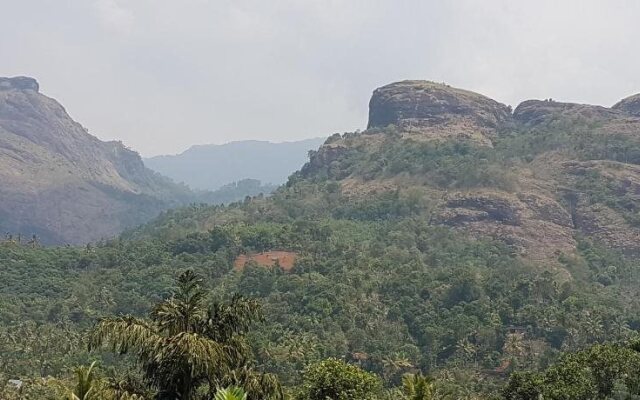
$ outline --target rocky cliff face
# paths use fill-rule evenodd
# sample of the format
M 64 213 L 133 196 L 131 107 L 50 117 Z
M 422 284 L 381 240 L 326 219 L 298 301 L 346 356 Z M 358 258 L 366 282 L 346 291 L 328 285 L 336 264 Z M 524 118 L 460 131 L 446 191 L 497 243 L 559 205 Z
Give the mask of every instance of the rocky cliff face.
M 0 90 L 8 90 L 12 89 L 19 90 L 30 90 L 35 92 L 39 92 L 39 86 L 38 82 L 34 79 L 29 77 L 16 77 L 10 78 L 0 77 Z
M 44 243 L 81 243 L 113 236 L 126 227 L 146 221 L 163 209 L 187 201 L 192 194 L 145 168 L 139 155 L 117 142 L 103 142 L 88 133 L 86 129 L 71 119 L 62 106 L 54 100 L 39 93 L 39 84 L 32 78 L 19 77 L 15 78 L 0 78 L 0 231 L 29 236 L 36 233 Z
M 502 240 L 524 257 L 546 265 L 557 266 L 559 257 L 575 251 L 578 237 L 584 237 L 630 253 L 640 253 L 640 103 L 640 95 L 632 96 L 610 108 L 598 106 L 535 100 L 524 101 L 512 113 L 509 107 L 478 94 L 431 82 L 403 81 L 374 90 L 370 103 L 368 128 L 365 132 L 332 136 L 302 170 L 303 176 L 335 179 L 341 184 L 342 195 L 354 199 L 373 199 L 383 191 L 399 193 L 399 198 L 421 194 L 430 223 L 452 227 L 479 236 L 489 236 Z

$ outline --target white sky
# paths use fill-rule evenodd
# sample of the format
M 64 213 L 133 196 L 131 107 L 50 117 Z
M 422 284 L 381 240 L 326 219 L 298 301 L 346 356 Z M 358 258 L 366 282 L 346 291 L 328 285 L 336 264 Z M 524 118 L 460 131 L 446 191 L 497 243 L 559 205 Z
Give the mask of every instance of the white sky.
M 118 139 L 146 156 L 180 152 L 193 144 L 218 143 L 242 139 L 293 140 L 365 128 L 370 94 L 376 87 L 401 79 L 428 79 L 479 92 L 513 106 L 528 98 L 545 98 L 607 105 L 640 90 L 640 0 L 541 0 L 535 1 L 495 0 L 387 1 L 357 0 L 0 0 L 0 76 L 28 75 L 39 80 L 42 92 L 60 101 L 73 117 L 102 139 Z

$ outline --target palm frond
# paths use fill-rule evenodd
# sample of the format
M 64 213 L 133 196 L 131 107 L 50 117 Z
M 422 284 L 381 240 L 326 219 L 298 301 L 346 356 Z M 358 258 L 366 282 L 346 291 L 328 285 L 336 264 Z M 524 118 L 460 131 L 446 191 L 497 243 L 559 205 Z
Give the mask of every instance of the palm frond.
M 245 366 L 236 369 L 226 374 L 220 382 L 221 386 L 239 386 L 245 388 L 248 395 L 249 400 L 280 400 L 284 398 L 284 391 L 276 375 L 256 371 L 249 367 Z
M 411 400 L 430 400 L 434 398 L 435 390 L 435 381 L 431 376 L 419 374 L 416 375 L 412 374 L 405 374 L 402 379 L 402 385 L 405 395 Z
M 227 388 L 218 389 L 215 395 L 214 400 L 247 400 L 247 395 L 242 388 L 232 386 Z
M 102 318 L 89 334 L 89 349 L 93 350 L 103 346 L 110 346 L 111 351 L 121 354 L 129 353 L 132 349 L 137 355 L 146 355 L 155 348 L 162 338 L 158 333 L 156 327 L 141 319 L 130 316 L 123 316 L 125 317 Z
M 180 366 L 186 367 L 191 371 L 190 375 L 194 378 L 202 376 L 208 376 L 212 371 L 228 364 L 228 357 L 223 346 L 199 334 L 186 332 L 180 334 L 158 343 L 155 350 L 155 361 L 163 367 L 175 368 Z
M 93 384 L 94 376 L 93 370 L 95 366 L 96 362 L 94 361 L 88 368 L 83 366 L 76 369 L 76 375 L 78 380 L 75 393 L 79 399 L 83 400 L 87 400 L 89 399 L 94 388 Z
M 204 330 L 208 336 L 217 341 L 222 342 L 228 342 L 235 335 L 243 335 L 248 331 L 252 323 L 264 320 L 260 304 L 255 300 L 246 298 L 239 295 L 235 295 L 229 304 L 220 303 L 214 303 L 209 309 Z

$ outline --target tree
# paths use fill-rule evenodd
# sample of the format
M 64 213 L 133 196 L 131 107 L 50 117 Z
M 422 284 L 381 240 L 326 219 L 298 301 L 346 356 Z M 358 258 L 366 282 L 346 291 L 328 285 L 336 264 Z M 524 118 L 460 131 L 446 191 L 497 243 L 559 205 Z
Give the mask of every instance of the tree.
M 403 377 L 402 381 L 403 391 L 408 400 L 431 400 L 435 399 L 435 381 L 429 376 L 425 376 L 421 374 L 408 374 Z
M 591 400 L 598 397 L 598 391 L 589 367 L 572 357 L 552 366 L 545 371 L 543 382 L 543 398 L 555 400 Z
M 106 380 L 97 378 L 95 372 L 96 361 L 88 367 L 82 366 L 75 369 L 76 383 L 72 390 L 67 390 L 62 400 L 144 400 L 150 398 L 149 393 L 130 386 L 130 382 L 116 382 L 112 379 Z M 61 382 L 53 380 L 54 386 L 62 386 Z
M 212 397 L 217 387 L 236 385 L 250 387 L 249 399 L 280 398 L 282 393 L 276 378 L 270 375 L 258 373 L 249 367 L 249 349 L 244 337 L 252 323 L 261 318 L 260 307 L 255 301 L 236 296 L 228 304 L 215 303 L 210 307 L 206 307 L 207 297 L 201 286 L 202 279 L 189 269 L 177 278 L 177 288 L 171 297 L 157 305 L 150 314 L 150 321 L 130 316 L 102 318 L 90 334 L 90 350 L 110 345 L 111 351 L 122 354 L 134 354 L 141 364 L 146 383 L 158 392 L 156 398 L 190 400 L 199 387 L 207 386 Z
M 215 395 L 214 400 L 247 400 L 247 395 L 242 388 L 236 387 L 230 387 L 226 388 L 218 389 Z
M 611 398 L 616 390 L 623 389 L 626 393 L 638 395 L 637 373 L 640 369 L 640 356 L 632 347 L 608 344 L 606 345 L 595 345 L 588 349 L 576 353 L 563 355 L 558 362 L 540 373 L 516 373 L 512 374 L 507 385 L 503 391 L 503 398 L 507 400 L 537 400 L 541 397 L 550 400 L 566 400 L 581 399 L 586 400 Z
M 333 358 L 328 359 L 312 365 L 308 367 L 304 374 L 303 380 L 302 399 L 315 400 L 366 400 L 375 399 L 381 389 L 382 385 L 380 379 L 375 375 L 365 371 L 354 365 L 348 364 L 343 361 Z
M 96 363 L 95 361 L 88 367 L 82 366 L 77 368 L 75 371 L 77 379 L 77 384 L 74 391 L 68 394 L 68 400 L 87 400 L 98 399 L 96 386 L 94 383 L 94 368 Z
M 542 390 L 543 380 L 540 374 L 528 372 L 516 372 L 511 375 L 507 385 L 502 391 L 503 399 L 508 400 L 539 400 L 542 395 Z

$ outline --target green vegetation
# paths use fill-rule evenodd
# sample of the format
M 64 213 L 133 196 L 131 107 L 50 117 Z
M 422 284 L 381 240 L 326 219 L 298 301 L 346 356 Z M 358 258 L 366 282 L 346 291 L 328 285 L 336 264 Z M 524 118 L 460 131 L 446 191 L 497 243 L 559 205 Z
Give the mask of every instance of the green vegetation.
M 333 358 L 328 359 L 312 365 L 304 372 L 304 376 L 302 389 L 301 398 L 312 400 L 323 400 L 327 399 L 348 400 L 372 400 L 377 399 L 382 387 L 380 378 L 373 374 L 364 371 L 356 366 L 348 364 L 343 361 Z
M 6 244 L 0 247 L 4 285 L 1 294 L 3 323 L 0 343 L 5 377 L 65 376 L 71 365 L 87 365 L 98 356 L 106 374 L 118 377 L 118 371 L 132 371 L 136 358 L 144 365 L 155 340 L 168 341 L 172 334 L 161 308 L 184 303 L 171 296 L 152 311 L 150 320 L 140 320 L 163 296 L 178 271 L 192 268 L 208 279 L 202 286 L 212 297 L 212 304 L 202 296 L 198 307 L 235 304 L 229 293 L 237 292 L 261 302 L 265 319 L 247 337 L 253 353 L 242 356 L 260 370 L 275 374 L 286 387 L 306 386 L 305 368 L 332 356 L 342 358 L 378 375 L 386 388 L 402 385 L 402 376 L 417 370 L 433 373 L 491 372 L 480 382 L 476 376 L 442 382 L 440 393 L 490 392 L 499 389 L 501 377 L 500 366 L 508 362 L 508 370 L 543 367 L 565 351 L 578 349 L 590 342 L 630 337 L 630 327 L 639 326 L 637 310 L 624 299 L 637 283 L 624 257 L 608 249 L 586 243 L 582 247 L 584 265 L 572 258 L 566 261 L 569 268 L 593 270 L 593 276 L 608 274 L 607 286 L 589 278 L 559 284 L 551 273 L 537 270 L 516 257 L 508 246 L 498 242 L 473 240 L 444 228 L 432 227 L 420 219 L 372 222 L 327 220 L 313 222 L 233 224 L 173 240 L 113 241 L 85 248 L 35 248 Z M 248 264 L 242 272 L 232 271 L 236 254 L 285 247 L 300 254 L 295 269 L 289 273 Z M 97 318 L 132 313 L 132 317 L 103 318 L 89 343 L 109 343 L 115 351 L 131 354 L 134 358 L 115 358 L 107 353 L 86 353 L 86 331 L 90 330 Z M 239 384 L 247 389 L 246 382 L 221 380 L 219 384 L 208 383 L 202 374 L 208 365 L 195 365 L 204 369 L 184 371 L 191 380 L 213 388 Z M 156 387 L 181 380 L 164 376 L 155 383 L 145 367 L 135 378 Z M 144 330 L 149 343 L 135 339 L 135 328 L 138 321 Z M 212 353 L 206 360 L 219 360 L 216 346 L 204 348 Z M 258 205 L 252 202 L 241 207 L 245 214 Z M 513 326 L 523 330 L 523 334 L 510 332 Z M 170 362 L 181 362 L 179 356 L 170 356 Z M 179 367 L 162 369 L 177 374 Z M 197 321 L 209 314 L 198 311 Z M 192 322 L 193 330 L 203 322 Z M 212 343 L 225 343 L 219 337 Z M 165 351 L 181 349 L 167 346 Z
M 230 387 L 226 388 L 218 389 L 215 395 L 214 400 L 247 400 L 247 395 L 242 388 L 236 387 Z
M 637 344 L 629 346 L 609 345 L 596 345 L 580 352 L 564 355 L 557 363 L 538 373 L 527 372 L 525 373 L 517 372 L 513 374 L 503 392 L 504 400 L 536 400 L 540 398 L 558 400 L 580 400 L 621 398 L 630 399 L 637 398 L 640 393 L 640 355 Z
M 402 384 L 404 393 L 409 400 L 433 400 L 436 396 L 434 380 L 428 376 L 407 374 L 403 378 Z

